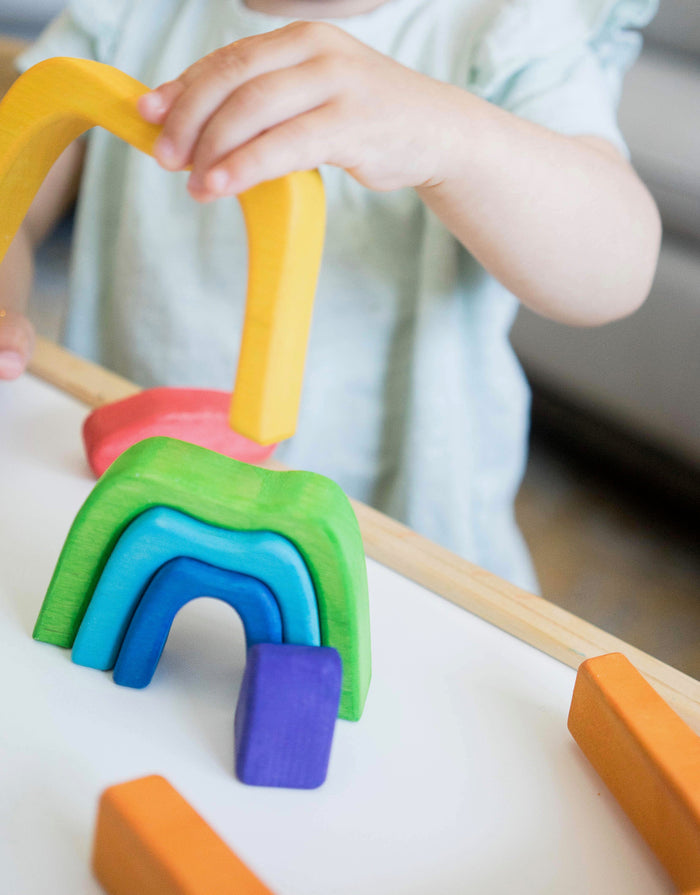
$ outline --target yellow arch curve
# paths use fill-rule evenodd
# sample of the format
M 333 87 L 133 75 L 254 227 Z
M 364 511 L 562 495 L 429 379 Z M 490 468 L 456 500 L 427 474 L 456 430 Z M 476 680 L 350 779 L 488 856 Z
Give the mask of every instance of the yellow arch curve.
M 233 429 L 264 445 L 288 438 L 295 432 L 314 296 L 321 258 L 325 225 L 325 201 L 321 178 L 317 171 L 302 171 L 261 184 L 239 196 L 248 234 L 249 266 L 245 317 L 230 419 Z M 51 166 L 70 143 L 92 126 L 101 126 L 143 152 L 151 155 L 161 128 L 146 123 L 137 112 L 136 100 L 150 88 L 115 68 L 94 61 L 59 57 L 39 63 L 17 79 L 0 105 L 0 262 L 5 254 Z

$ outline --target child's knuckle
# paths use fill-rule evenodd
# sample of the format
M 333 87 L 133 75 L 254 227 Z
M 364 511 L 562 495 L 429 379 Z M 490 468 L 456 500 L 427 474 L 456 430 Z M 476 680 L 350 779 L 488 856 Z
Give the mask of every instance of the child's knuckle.
M 330 52 L 326 52 L 318 59 L 319 71 L 320 76 L 328 83 L 337 85 L 346 80 L 348 72 L 347 61 L 344 57 L 337 53 Z
M 244 153 L 240 153 L 233 160 L 230 166 L 230 172 L 235 179 L 245 181 L 254 180 L 260 171 L 264 169 L 265 155 L 257 148 L 251 148 Z
M 236 103 L 238 110 L 241 114 L 250 114 L 258 110 L 268 97 L 269 92 L 260 79 L 254 79 L 247 82 L 236 91 Z
M 244 78 L 250 69 L 251 63 L 251 50 L 241 43 L 236 43 L 218 50 L 213 57 L 212 64 L 215 75 L 226 80 Z
M 204 131 L 196 145 L 193 161 L 193 167 L 204 170 L 208 168 L 211 163 L 223 155 L 226 147 L 224 136 L 219 128 L 209 127 Z
M 328 23 L 317 21 L 297 22 L 297 30 L 301 38 L 308 44 L 313 47 L 319 47 L 333 45 L 337 40 L 340 29 Z
M 289 145 L 293 145 L 297 153 L 302 152 L 306 155 L 311 154 L 315 154 L 318 149 L 319 137 L 316 129 L 305 117 L 301 116 L 290 121 L 286 130 L 286 135 Z

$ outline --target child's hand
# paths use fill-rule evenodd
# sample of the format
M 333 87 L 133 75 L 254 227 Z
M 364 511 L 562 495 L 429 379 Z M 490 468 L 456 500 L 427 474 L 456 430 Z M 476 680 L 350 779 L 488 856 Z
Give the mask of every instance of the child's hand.
M 0 380 L 9 380 L 17 378 L 25 370 L 32 353 L 35 339 L 33 327 L 27 318 L 19 312 L 0 308 Z
M 154 153 L 161 166 L 174 171 L 193 165 L 187 189 L 199 202 L 242 192 L 260 182 L 326 163 L 344 168 L 362 184 L 378 191 L 423 185 L 438 176 L 435 121 L 451 107 L 449 94 L 456 89 L 410 70 L 329 24 L 300 22 L 263 35 L 244 39 L 214 52 L 192 65 L 177 80 L 165 83 L 139 100 L 139 111 L 149 122 L 164 125 Z

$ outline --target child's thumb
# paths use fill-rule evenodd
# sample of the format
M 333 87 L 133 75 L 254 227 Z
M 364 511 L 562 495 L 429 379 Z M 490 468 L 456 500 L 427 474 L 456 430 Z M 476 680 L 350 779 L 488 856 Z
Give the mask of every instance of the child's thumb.
M 16 311 L 0 309 L 0 380 L 9 380 L 17 378 L 25 370 L 32 353 L 35 339 L 33 326 L 25 316 Z

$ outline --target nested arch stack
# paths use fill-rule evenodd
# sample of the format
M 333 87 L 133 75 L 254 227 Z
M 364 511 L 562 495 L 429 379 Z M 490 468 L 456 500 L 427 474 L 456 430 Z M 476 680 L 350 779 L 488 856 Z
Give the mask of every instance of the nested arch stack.
M 215 580 L 231 597 L 213 594 L 231 603 L 242 617 L 249 645 L 267 639 L 310 646 L 332 646 L 340 653 L 343 671 L 339 717 L 355 721 L 361 716 L 369 685 L 371 670 L 366 562 L 359 527 L 348 498 L 337 484 L 318 474 L 299 471 L 273 471 L 250 466 L 195 445 L 168 438 L 150 438 L 135 445 L 119 457 L 97 483 L 74 520 L 61 553 L 34 630 L 35 639 L 72 649 L 76 662 L 105 670 L 114 667 L 131 626 L 138 623 L 141 646 L 152 650 L 151 675 L 176 610 L 190 598 L 180 590 L 153 629 L 152 643 L 142 617 L 156 614 L 158 601 L 152 592 L 165 575 L 172 579 L 172 563 L 185 560 L 193 597 L 209 593 Z M 198 574 L 202 575 L 201 588 L 196 586 Z

